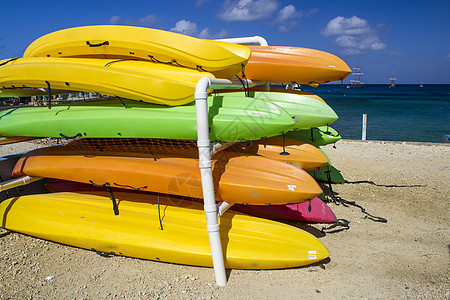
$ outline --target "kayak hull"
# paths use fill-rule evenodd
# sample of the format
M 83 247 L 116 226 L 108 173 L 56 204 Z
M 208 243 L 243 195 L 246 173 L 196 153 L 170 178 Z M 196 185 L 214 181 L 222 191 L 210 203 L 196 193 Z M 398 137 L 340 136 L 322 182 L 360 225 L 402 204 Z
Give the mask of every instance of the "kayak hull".
M 350 74 L 351 70 L 343 60 L 332 54 L 323 51 L 312 49 L 296 47 L 270 46 L 249 46 L 252 53 L 248 63 L 245 69 L 246 77 L 252 80 L 261 80 L 279 83 L 291 83 L 315 85 L 332 81 L 342 80 Z
M 300 203 L 285 205 L 259 206 L 249 205 L 244 205 L 236 204 L 232 206 L 232 210 L 248 214 L 253 216 L 265 218 L 276 219 L 296 220 L 298 221 L 316 223 L 332 223 L 338 221 L 332 210 L 321 200 L 317 198 L 312 199 L 312 200 Z
M 65 136 L 78 136 L 88 138 L 164 138 L 190 140 L 197 140 L 196 108 L 194 103 L 181 106 L 169 107 L 128 100 L 110 99 L 105 100 L 56 105 L 49 109 L 45 107 L 22 107 L 0 112 L 0 135 L 17 136 L 54 137 L 59 138 Z M 291 129 L 296 124 L 290 114 L 275 104 L 262 100 L 221 96 L 210 96 L 208 100 L 209 112 L 210 138 L 213 141 L 219 141 L 232 142 L 246 140 L 254 140 L 280 134 Z
M 215 78 L 213 74 L 207 72 L 163 64 L 144 61 L 88 58 L 63 58 L 41 57 L 32 57 L 28 58 L 20 58 L 13 60 L 4 60 L 0 62 L 0 85 L 4 88 L 47 88 L 49 83 L 52 89 L 81 92 L 88 92 L 165 105 L 182 105 L 194 101 L 194 95 L 196 84 L 202 77 Z
M 201 180 L 197 150 L 171 152 L 154 150 L 150 153 L 118 153 L 103 151 L 81 151 L 61 146 L 35 150 L 27 153 L 17 162 L 12 173 L 14 177 L 24 175 L 59 179 L 99 185 L 106 184 L 113 187 L 177 195 L 185 197 L 198 198 L 203 198 Z M 260 156 L 241 154 L 225 151 L 221 151 L 212 157 L 213 163 L 213 172 L 216 200 L 233 203 L 254 204 L 259 205 L 297 203 L 311 199 L 322 193 L 320 186 L 306 171 L 285 163 Z
M 180 264 L 211 267 L 212 261 L 204 211 L 200 203 L 189 203 L 183 207 L 171 205 L 170 200 L 160 197 L 130 193 L 115 193 L 118 204 L 118 215 L 114 215 L 110 198 L 104 193 L 96 194 L 68 193 L 54 193 L 23 196 L 10 199 L 0 203 L 1 227 L 51 241 L 106 253 Z M 249 269 L 273 269 L 294 267 L 311 264 L 329 257 L 329 252 L 317 238 L 308 233 L 288 225 L 231 212 L 226 212 L 220 219 L 220 233 L 226 268 Z
M 130 26 L 108 25 L 76 27 L 53 32 L 39 38 L 29 45 L 22 57 L 63 57 L 129 59 L 135 59 L 166 63 L 178 66 L 179 65 L 194 69 L 202 69 L 213 73 L 221 78 L 231 78 L 242 70 L 242 65 L 246 64 L 251 54 L 250 49 L 244 46 L 233 44 L 223 47 L 223 43 L 199 39 L 193 37 L 172 32 L 149 28 Z

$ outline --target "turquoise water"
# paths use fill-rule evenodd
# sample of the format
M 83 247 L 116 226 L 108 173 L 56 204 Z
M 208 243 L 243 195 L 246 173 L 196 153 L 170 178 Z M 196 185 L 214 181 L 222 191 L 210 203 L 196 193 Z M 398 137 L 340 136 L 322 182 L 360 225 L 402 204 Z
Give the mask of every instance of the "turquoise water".
M 321 85 L 316 88 L 301 86 L 306 91 L 311 92 L 323 98 L 335 111 L 340 118 L 330 126 L 339 132 L 344 139 L 361 139 L 362 129 L 362 115 L 367 113 L 367 140 L 399 141 L 442 142 L 442 136 L 450 134 L 450 85 L 424 85 L 423 89 L 417 85 L 398 85 L 394 88 L 389 88 L 387 84 L 382 85 L 367 85 L 361 89 L 338 88 L 338 85 Z

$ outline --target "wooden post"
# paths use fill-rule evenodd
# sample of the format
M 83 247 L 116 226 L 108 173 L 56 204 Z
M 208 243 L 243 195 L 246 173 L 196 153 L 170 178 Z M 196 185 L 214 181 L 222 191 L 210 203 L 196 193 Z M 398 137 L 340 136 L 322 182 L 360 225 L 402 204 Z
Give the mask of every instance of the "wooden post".
M 367 114 L 363 114 L 362 125 L 362 140 L 366 140 L 366 136 L 367 124 Z

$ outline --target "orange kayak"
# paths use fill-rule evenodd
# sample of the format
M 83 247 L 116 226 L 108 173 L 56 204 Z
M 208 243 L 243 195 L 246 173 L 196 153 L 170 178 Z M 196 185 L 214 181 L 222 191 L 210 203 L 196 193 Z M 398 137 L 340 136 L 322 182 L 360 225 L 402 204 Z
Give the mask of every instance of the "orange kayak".
M 257 81 L 266 81 L 282 83 L 291 83 L 315 85 L 332 81 L 342 80 L 350 74 L 351 70 L 343 60 L 332 54 L 322 51 L 313 49 L 294 47 L 272 46 L 249 46 L 252 53 L 248 63 L 245 68 L 246 78 Z
M 258 155 L 277 160 L 290 163 L 304 170 L 312 170 L 320 168 L 328 163 L 327 157 L 316 147 L 310 144 L 287 138 L 284 139 L 285 146 L 283 150 L 283 138 L 280 136 L 259 140 L 254 142 L 245 149 L 245 153 Z
M 19 159 L 13 170 L 13 176 L 27 175 L 68 180 L 84 183 L 105 184 L 115 187 L 198 198 L 202 198 L 201 180 L 196 151 L 166 152 L 168 151 L 153 152 L 156 161 L 151 154 L 139 153 L 128 154 L 110 152 L 65 150 L 64 147 L 50 147 L 29 152 Z M 236 203 L 260 205 L 296 203 L 312 199 L 323 192 L 315 180 L 305 171 L 292 165 L 280 161 L 253 155 L 239 154 L 228 151 L 220 151 L 213 156 L 213 172 L 216 200 Z

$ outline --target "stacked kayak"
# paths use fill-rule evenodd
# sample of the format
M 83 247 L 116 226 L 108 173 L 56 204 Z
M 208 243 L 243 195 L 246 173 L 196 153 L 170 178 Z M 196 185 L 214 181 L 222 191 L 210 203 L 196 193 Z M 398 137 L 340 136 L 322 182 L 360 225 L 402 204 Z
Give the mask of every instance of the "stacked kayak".
M 316 237 L 295 227 L 267 219 L 285 219 L 309 222 L 335 223 L 337 217 L 320 198 L 319 172 L 333 168 L 320 145 L 336 142 L 340 137 L 330 126 L 338 117 L 322 98 L 307 92 L 270 87 L 270 83 L 316 84 L 342 79 L 352 72 L 341 59 L 329 53 L 312 49 L 289 47 L 249 47 L 224 42 L 205 40 L 161 30 L 135 27 L 102 25 L 71 28 L 47 34 L 31 43 L 21 58 L 0 60 L 0 97 L 49 95 L 84 92 L 100 94 L 99 100 L 59 103 L 47 106 L 21 107 L 0 111 L 0 137 L 11 142 L 32 138 L 64 138 L 69 141 L 54 146 L 37 149 L 16 157 L 8 164 L 10 179 L 43 178 L 46 187 L 0 202 L 1 227 L 63 244 L 119 255 L 189 265 L 212 266 L 210 243 L 201 199 L 203 194 L 197 138 L 195 88 L 201 77 L 231 79 L 240 75 L 264 85 L 265 89 L 248 87 L 243 80 L 242 89 L 228 90 L 209 89 L 207 101 L 210 140 L 214 143 L 211 158 L 215 199 L 219 205 L 228 204 L 231 208 L 220 215 L 219 222 L 224 261 L 227 268 L 254 269 L 272 269 L 302 266 L 321 261 L 329 256 L 328 250 Z
M 102 101 L 94 101 L 56 105 L 50 109 L 46 107 L 26 107 L 2 111 L 0 113 L 0 134 L 10 136 L 63 137 L 77 136 L 87 138 L 163 138 L 193 140 L 197 138 L 196 121 L 196 108 L 194 103 L 178 106 L 169 107 L 136 101 L 115 98 Z M 208 99 L 209 110 L 210 138 L 215 141 L 235 142 L 245 140 L 253 140 L 268 136 L 275 136 L 287 131 L 295 125 L 295 121 L 289 113 L 275 104 L 265 101 L 253 101 L 244 97 L 237 99 L 229 97 L 211 96 Z
M 13 198 L 0 203 L 0 213 L 3 217 L 3 227 L 37 237 L 83 248 L 114 254 L 174 263 L 202 266 L 212 266 L 211 255 L 208 236 L 205 234 L 206 222 L 201 204 L 183 201 L 177 205 L 168 197 L 122 192 L 114 193 L 118 203 L 119 216 L 113 215 L 111 207 L 111 201 L 107 193 L 93 192 L 85 193 L 61 192 L 39 195 L 31 195 Z M 297 228 L 280 223 L 227 211 L 221 218 L 220 228 L 226 268 L 263 269 L 286 268 L 306 265 L 328 258 L 329 252 L 317 238 L 310 234 Z M 163 225 L 161 229 L 159 219 Z

